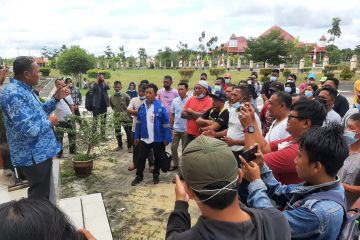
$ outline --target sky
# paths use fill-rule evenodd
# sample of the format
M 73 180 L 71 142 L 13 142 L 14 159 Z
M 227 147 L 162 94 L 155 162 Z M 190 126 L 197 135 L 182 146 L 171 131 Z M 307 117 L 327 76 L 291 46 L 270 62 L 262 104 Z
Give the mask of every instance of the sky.
M 44 45 L 49 49 L 58 49 L 64 44 L 68 46 L 77 45 L 96 55 L 101 55 L 108 44 L 115 53 L 119 52 L 119 46 L 123 45 L 127 56 L 132 55 L 137 57 L 138 48 L 143 47 L 149 55 L 155 55 L 159 49 L 169 48 L 176 50 L 180 41 L 189 45 L 192 49 L 196 50 L 201 32 L 205 31 L 207 40 L 214 36 L 218 37 L 217 45 L 227 42 L 233 32 L 236 36 L 257 37 L 275 24 L 280 26 L 303 42 L 314 43 L 323 35 L 329 37 L 327 31 L 331 26 L 332 18 L 338 17 L 342 20 L 340 26 L 342 33 L 341 37 L 335 40 L 335 44 L 341 48 L 353 48 L 360 43 L 360 0 L 333 1 L 315 0 L 286 1 L 280 0 L 265 1 L 255 0 L 248 1 L 234 0 L 217 1 L 213 0 L 126 0 L 31 0 L 0 0 L 0 57 L 7 58 L 25 55 L 40 56 L 40 50 Z

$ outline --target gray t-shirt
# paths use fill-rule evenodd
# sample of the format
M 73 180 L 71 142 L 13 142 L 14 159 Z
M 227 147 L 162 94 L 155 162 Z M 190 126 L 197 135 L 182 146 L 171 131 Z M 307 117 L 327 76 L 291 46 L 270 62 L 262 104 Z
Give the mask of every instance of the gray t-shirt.
M 343 167 L 339 170 L 338 175 L 342 183 L 346 183 L 350 185 L 360 186 L 360 153 L 354 153 L 345 159 Z M 347 204 L 349 209 L 356 200 L 359 197 L 347 191 L 345 193 Z

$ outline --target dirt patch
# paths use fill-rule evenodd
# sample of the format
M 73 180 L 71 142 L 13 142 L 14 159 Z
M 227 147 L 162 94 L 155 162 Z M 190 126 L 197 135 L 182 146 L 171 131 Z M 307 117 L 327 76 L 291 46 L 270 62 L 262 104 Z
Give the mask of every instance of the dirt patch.
M 106 142 L 107 151 L 98 152 L 98 156 L 94 162 L 94 169 L 92 175 L 84 179 L 80 179 L 75 176 L 70 158 L 64 158 L 61 162 L 61 198 L 71 197 L 94 193 L 102 193 L 114 239 L 152 239 L 156 240 L 165 238 L 166 226 L 169 214 L 173 210 L 175 197 L 174 190 L 175 185 L 171 182 L 177 172 L 162 173 L 160 177 L 160 183 L 155 186 L 152 182 L 152 176 L 146 167 L 144 174 L 144 181 L 139 185 L 134 187 L 130 185 L 135 176 L 135 172 L 130 172 L 126 169 L 132 161 L 132 154 L 127 152 L 126 148 L 121 151 L 110 151 L 116 147 L 113 140 Z M 189 210 L 192 217 L 192 222 L 195 223 L 199 213 L 198 209 L 192 201 Z

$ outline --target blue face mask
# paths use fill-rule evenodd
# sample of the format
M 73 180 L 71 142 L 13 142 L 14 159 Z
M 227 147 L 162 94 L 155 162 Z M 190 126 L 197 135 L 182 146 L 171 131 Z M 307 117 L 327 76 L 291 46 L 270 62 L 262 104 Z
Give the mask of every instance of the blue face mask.
M 308 90 L 306 90 L 304 94 L 305 94 L 306 97 L 312 97 L 313 95 L 312 91 Z
M 277 79 L 278 78 L 274 76 L 270 76 L 270 80 L 271 82 L 275 82 Z
M 230 79 L 229 78 L 225 78 L 225 83 L 230 83 Z
M 240 102 L 237 102 L 231 105 L 231 107 L 235 109 L 239 109 L 241 106 Z
M 285 87 L 284 91 L 285 89 L 285 92 L 290 93 L 291 91 L 291 87 Z
M 357 102 L 356 107 L 360 112 L 360 103 L 358 103 Z
M 198 94 L 197 99 L 203 99 L 206 95 L 203 93 L 199 95 Z
M 214 88 L 214 92 L 221 91 L 222 90 L 220 85 L 215 85 Z
M 351 145 L 358 141 L 360 139 L 355 138 L 355 136 L 357 133 L 347 130 L 346 129 L 343 135 L 343 136 L 345 139 L 348 145 Z

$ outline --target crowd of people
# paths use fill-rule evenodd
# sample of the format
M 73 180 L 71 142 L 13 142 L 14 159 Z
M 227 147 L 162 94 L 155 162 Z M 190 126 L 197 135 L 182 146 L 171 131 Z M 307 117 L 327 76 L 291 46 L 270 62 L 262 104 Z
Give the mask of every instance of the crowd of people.
M 258 79 L 257 72 L 252 72 L 247 79 L 233 79 L 229 72 L 211 82 L 203 72 L 193 88 L 181 81 L 174 87 L 173 79 L 170 75 L 163 76 L 163 89 L 144 79 L 138 84 L 131 82 L 126 91 L 122 91 L 122 83 L 118 79 L 111 87 L 100 72 L 97 76 L 96 81 L 89 86 L 91 110 L 95 119 L 100 122 L 100 131 L 105 137 L 107 108 L 111 107 L 115 116 L 125 116 L 114 128 L 118 151 L 123 150 L 122 129 L 126 132 L 127 151 L 134 156 L 127 170 L 136 172 L 131 185 L 136 186 L 143 181 L 147 158 L 154 185 L 160 183 L 160 169 L 167 158 L 166 147 L 170 144 L 171 157 L 170 171 L 178 171 L 174 180 L 176 197 L 175 209 L 169 216 L 166 235 L 168 239 L 337 239 L 342 232 L 348 209 L 359 207 L 360 185 L 360 80 L 356 81 L 354 87 L 354 103 L 350 105 L 346 98 L 338 92 L 339 82 L 337 78 L 322 78 L 318 80 L 315 73 L 309 73 L 303 83 L 297 84 L 297 74 L 288 74 L 285 84 L 279 81 L 280 70 L 273 69 L 268 80 L 262 83 Z M 52 160 L 54 156 L 63 157 L 63 134 L 57 131 L 57 127 L 73 129 L 77 124 L 66 119 L 71 115 L 80 115 L 79 108 L 83 101 L 78 88 L 74 87 L 70 78 L 55 80 L 56 93 L 46 103 L 42 103 L 32 90 L 39 78 L 37 65 L 32 57 L 17 57 L 13 63 L 14 76 L 2 91 L 0 103 L 4 125 L 1 136 L 6 132 L 4 143 L 8 144 L 10 153 L 7 157 L 3 155 L 9 169 L 17 168 L 30 184 L 28 195 L 30 202 L 24 200 L 0 206 L 0 215 L 6 219 L 28 214 L 38 205 L 31 201 L 48 199 Z M 188 203 L 190 199 L 195 201 L 201 213 L 197 223 L 191 228 Z M 70 154 L 76 153 L 76 136 L 68 133 Z M 40 201 L 39 208 L 59 214 L 45 203 Z M 64 228 L 69 235 L 73 231 L 70 226 Z M 114 94 L 109 96 L 110 87 L 114 88 Z M 92 237 L 85 229 L 81 231 L 86 235 Z M 30 210 L 21 212 L 28 204 Z M 3 79 L 5 69 L 1 69 Z M 13 208 L 19 209 L 15 214 Z

